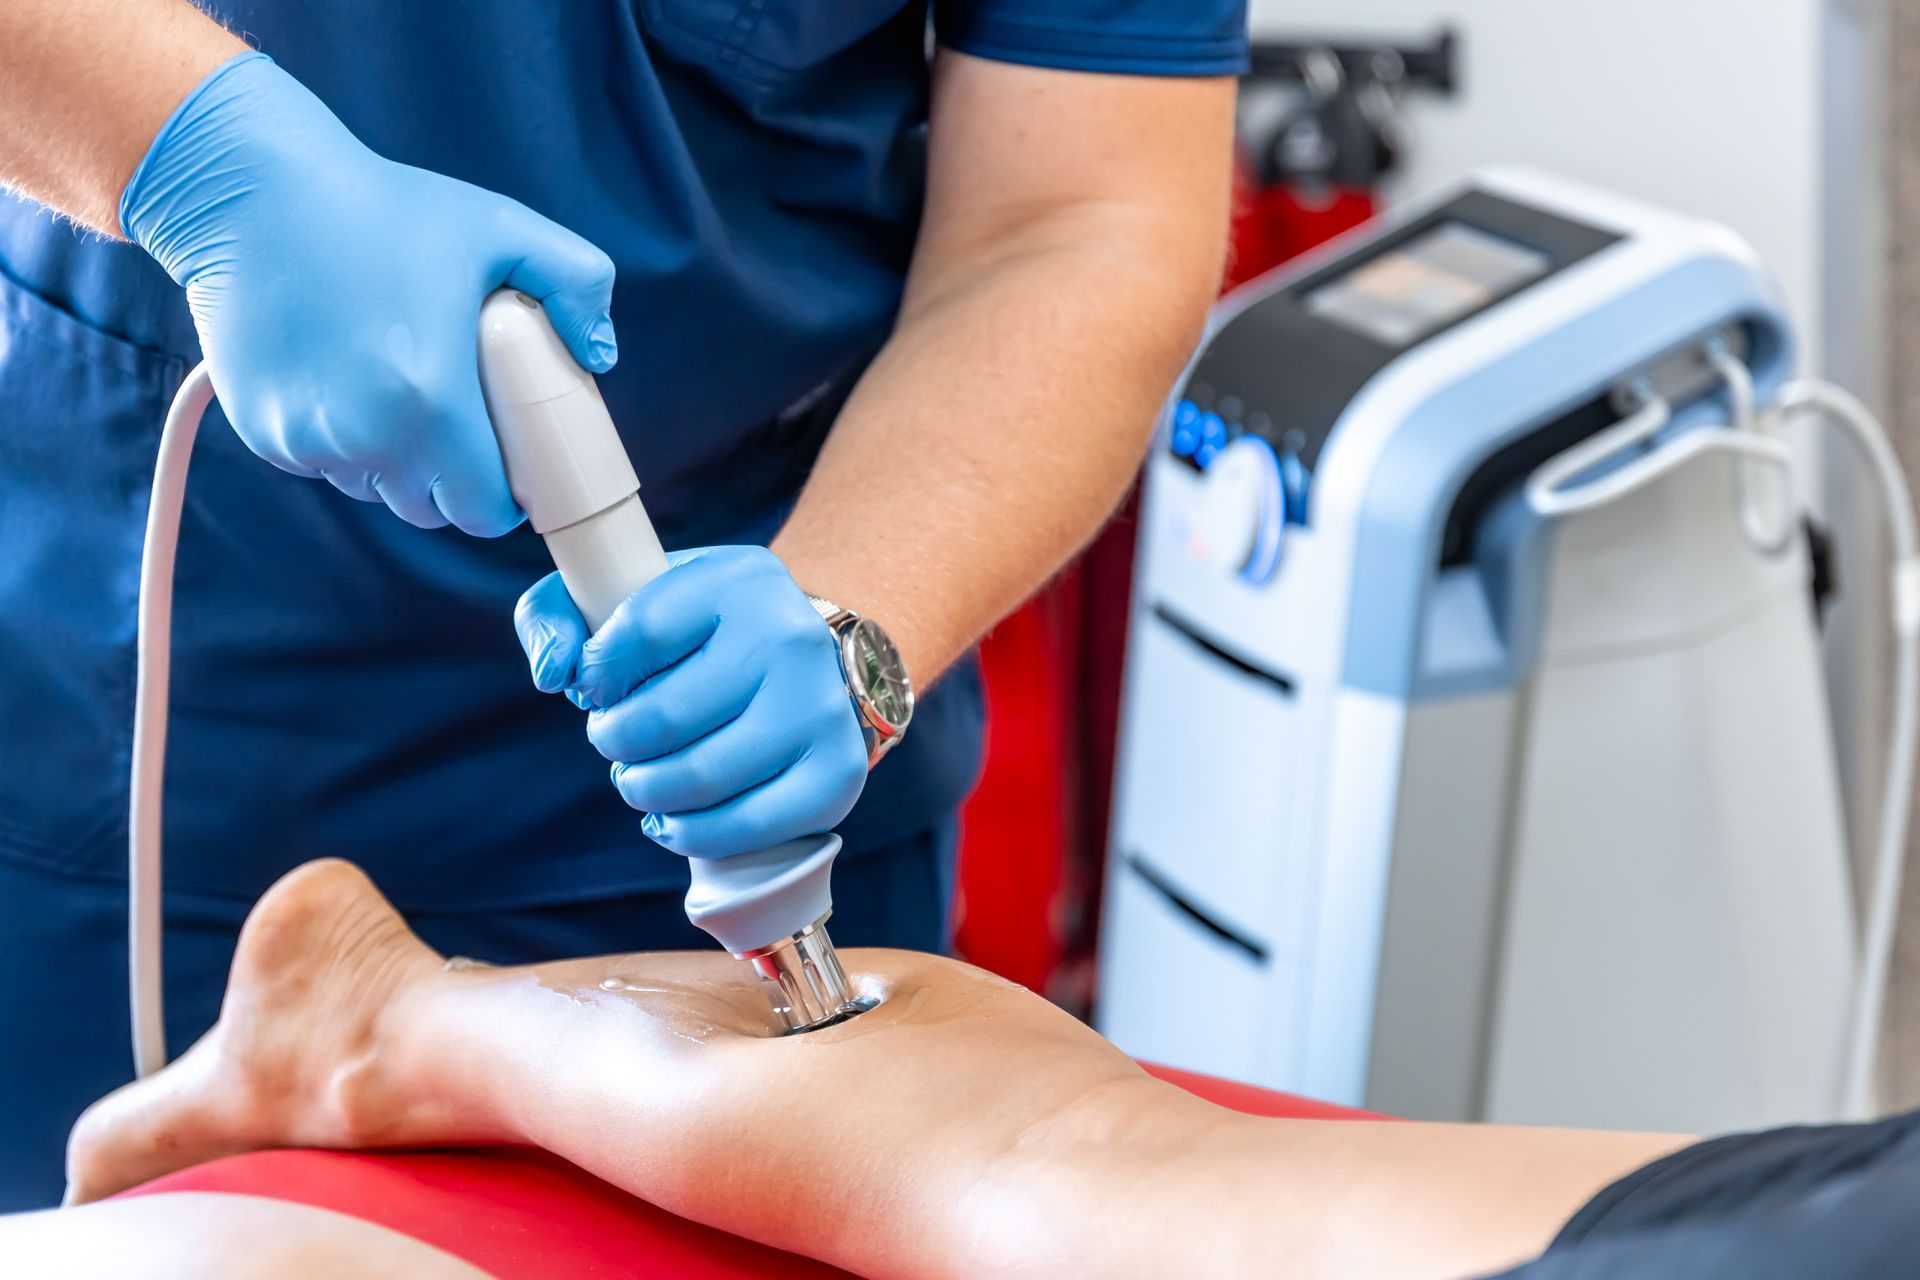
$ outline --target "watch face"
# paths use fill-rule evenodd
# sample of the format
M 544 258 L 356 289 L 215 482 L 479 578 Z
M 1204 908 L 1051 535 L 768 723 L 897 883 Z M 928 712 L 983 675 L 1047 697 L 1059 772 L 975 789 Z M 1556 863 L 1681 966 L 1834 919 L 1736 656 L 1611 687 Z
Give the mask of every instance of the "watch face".
M 889 736 L 904 729 L 913 711 L 914 697 L 902 660 L 891 639 L 882 628 L 869 619 L 861 618 L 848 629 L 843 638 L 843 660 L 853 692 L 878 729 Z

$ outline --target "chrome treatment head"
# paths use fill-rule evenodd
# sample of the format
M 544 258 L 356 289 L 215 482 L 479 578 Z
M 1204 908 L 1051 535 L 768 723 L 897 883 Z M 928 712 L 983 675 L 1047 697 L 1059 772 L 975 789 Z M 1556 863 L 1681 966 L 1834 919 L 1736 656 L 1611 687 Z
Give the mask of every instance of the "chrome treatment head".
M 752 966 L 786 1034 L 810 1031 L 841 1022 L 871 1007 L 871 1003 L 856 999 L 825 927 L 826 915 L 809 926 L 770 945 L 737 955 Z

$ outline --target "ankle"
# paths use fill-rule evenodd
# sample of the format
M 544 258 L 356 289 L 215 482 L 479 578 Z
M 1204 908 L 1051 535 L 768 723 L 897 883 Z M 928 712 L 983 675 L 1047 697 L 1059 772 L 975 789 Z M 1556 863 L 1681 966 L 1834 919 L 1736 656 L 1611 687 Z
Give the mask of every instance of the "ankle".
M 421 1037 L 422 1024 L 431 1008 L 429 987 L 440 974 L 438 957 L 419 947 L 393 955 L 379 975 L 372 975 L 363 1021 L 348 1031 L 321 1087 L 325 1123 L 336 1135 L 338 1145 L 353 1147 L 423 1145 L 442 1137 L 450 1131 L 450 1101 L 431 1036 Z
M 485 1017 L 487 1002 L 472 999 L 481 985 L 499 980 L 494 972 L 445 972 L 435 955 L 430 964 L 413 968 L 389 988 L 389 995 L 373 1013 L 364 1043 L 337 1063 L 328 1086 L 328 1108 L 355 1146 L 417 1146 L 450 1143 L 516 1143 L 525 1141 L 500 1104 L 498 1073 L 505 1065 L 476 1045 L 475 1017 Z

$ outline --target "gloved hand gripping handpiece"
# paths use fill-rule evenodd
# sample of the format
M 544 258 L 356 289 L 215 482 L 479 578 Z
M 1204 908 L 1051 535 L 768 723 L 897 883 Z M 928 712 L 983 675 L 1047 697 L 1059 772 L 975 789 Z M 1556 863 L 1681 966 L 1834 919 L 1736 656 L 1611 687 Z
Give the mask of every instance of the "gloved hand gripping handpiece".
M 544 539 L 569 593 L 590 628 L 596 631 L 622 601 L 670 567 L 638 494 L 638 480 L 592 375 L 573 359 L 536 300 L 513 289 L 493 293 L 481 308 L 480 380 L 513 495 Z M 841 843 L 836 835 L 820 833 L 726 859 L 690 859 L 692 882 L 685 901 L 688 917 L 734 955 L 751 963 L 786 1030 L 799 1032 L 830 1025 L 862 1011 L 824 927 L 831 908 L 828 875 Z
M 574 361 L 538 303 L 517 291 L 499 290 L 483 306 L 480 345 L 484 390 L 514 497 L 547 541 L 568 590 L 589 625 L 597 629 L 622 600 L 670 567 L 637 495 L 638 482 L 591 374 Z M 141 566 L 128 839 L 130 1008 L 136 1069 L 143 1077 L 167 1065 L 162 974 L 162 804 L 166 763 L 173 570 L 190 457 L 203 415 L 213 398 L 211 371 L 204 362 L 191 371 L 176 394 L 161 433 Z M 778 1015 L 789 1031 L 813 1030 L 862 1012 L 823 925 L 830 911 L 829 874 L 840 840 L 825 833 L 719 861 L 693 860 L 687 915 L 730 951 L 753 964 Z

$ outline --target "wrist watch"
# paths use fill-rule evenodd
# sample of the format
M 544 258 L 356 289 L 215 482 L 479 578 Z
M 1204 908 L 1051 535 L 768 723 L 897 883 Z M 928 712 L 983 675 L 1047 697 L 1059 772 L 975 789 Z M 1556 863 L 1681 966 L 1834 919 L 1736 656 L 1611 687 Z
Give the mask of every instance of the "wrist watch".
M 807 599 L 835 636 L 843 676 L 866 742 L 870 768 L 901 739 L 914 712 L 915 694 L 901 657 L 890 636 L 877 622 L 809 593 Z

